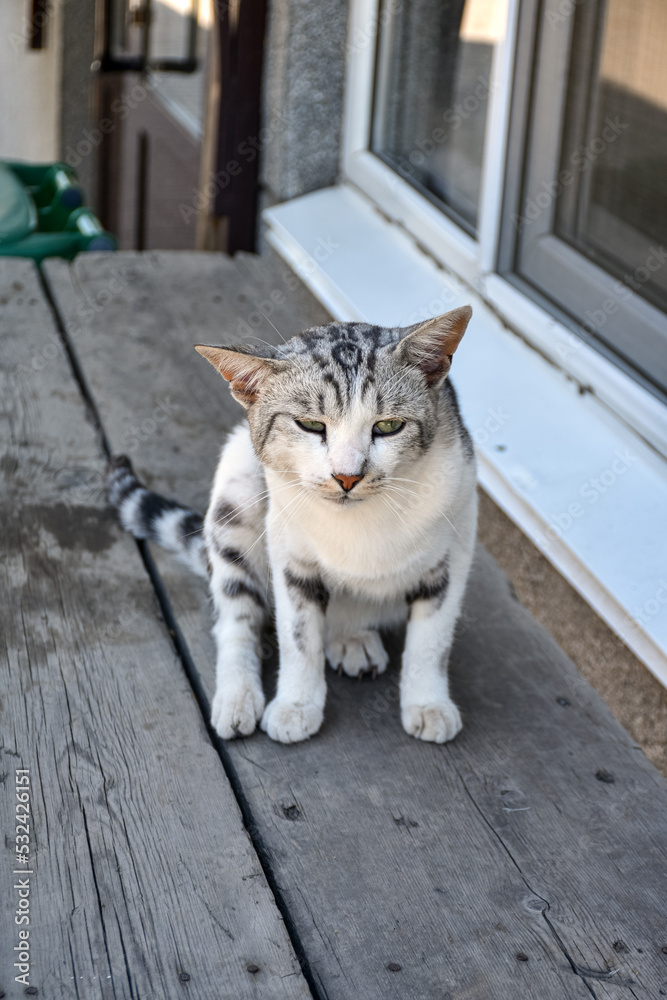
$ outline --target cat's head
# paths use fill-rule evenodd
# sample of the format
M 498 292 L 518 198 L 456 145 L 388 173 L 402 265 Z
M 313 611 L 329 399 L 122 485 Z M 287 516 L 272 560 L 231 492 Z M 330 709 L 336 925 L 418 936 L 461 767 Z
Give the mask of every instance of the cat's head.
M 332 501 L 343 505 L 368 498 L 395 479 L 408 476 L 411 467 L 431 445 L 443 418 L 442 384 L 450 369 L 452 357 L 466 329 L 473 310 L 467 305 L 413 327 L 390 329 L 357 322 L 337 322 L 305 331 L 278 347 L 252 346 L 216 347 L 200 346 L 196 348 L 230 383 L 232 394 L 247 410 L 254 448 L 265 466 L 297 479 L 307 488 Z

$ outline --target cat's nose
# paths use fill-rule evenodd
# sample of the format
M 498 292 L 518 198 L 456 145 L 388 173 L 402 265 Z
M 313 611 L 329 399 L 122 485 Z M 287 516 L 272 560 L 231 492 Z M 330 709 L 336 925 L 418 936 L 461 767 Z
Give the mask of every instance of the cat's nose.
M 339 482 L 345 492 L 349 492 L 353 488 L 355 484 L 363 478 L 363 474 L 346 475 L 340 474 L 333 474 L 333 478 Z

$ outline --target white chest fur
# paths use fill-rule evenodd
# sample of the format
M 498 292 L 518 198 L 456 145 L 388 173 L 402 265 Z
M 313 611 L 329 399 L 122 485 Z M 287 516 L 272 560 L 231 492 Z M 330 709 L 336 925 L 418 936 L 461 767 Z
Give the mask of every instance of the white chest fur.
M 304 498 L 297 516 L 290 517 L 290 491 L 273 490 L 268 515 L 270 546 L 308 571 L 320 574 L 327 585 L 378 599 L 390 599 L 412 587 L 458 542 L 468 542 L 471 500 L 474 489 L 474 470 L 440 456 L 437 472 L 432 459 L 422 473 L 419 481 L 413 482 L 402 492 L 390 493 L 388 500 L 379 495 L 357 503 L 339 506 L 315 495 Z M 267 470 L 269 488 L 275 475 Z M 462 477 L 462 467 L 468 473 Z

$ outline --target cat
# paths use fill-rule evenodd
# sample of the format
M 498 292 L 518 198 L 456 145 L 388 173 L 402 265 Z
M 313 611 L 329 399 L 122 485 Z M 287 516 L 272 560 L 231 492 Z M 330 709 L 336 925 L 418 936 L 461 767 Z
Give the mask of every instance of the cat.
M 388 659 L 378 629 L 407 623 L 399 686 L 401 720 L 406 733 L 437 744 L 453 739 L 462 727 L 461 715 L 449 694 L 447 664 L 473 555 L 476 527 L 476 466 L 472 440 L 463 423 L 449 374 L 452 358 L 473 313 L 467 305 L 409 328 L 387 328 L 359 322 L 335 322 L 302 332 L 280 346 L 195 347 L 230 384 L 232 394 L 248 414 L 230 434 L 220 456 L 205 521 L 194 511 L 143 488 L 125 457 L 112 461 L 108 478 L 109 498 L 126 529 L 175 550 L 191 567 L 208 576 L 216 615 L 217 677 L 210 722 L 222 739 L 251 735 L 258 724 L 273 739 L 288 744 L 313 736 L 322 726 L 326 695 L 325 662 L 352 677 L 384 672 Z M 274 609 L 281 658 L 276 696 L 265 707 L 259 650 L 262 628 Z

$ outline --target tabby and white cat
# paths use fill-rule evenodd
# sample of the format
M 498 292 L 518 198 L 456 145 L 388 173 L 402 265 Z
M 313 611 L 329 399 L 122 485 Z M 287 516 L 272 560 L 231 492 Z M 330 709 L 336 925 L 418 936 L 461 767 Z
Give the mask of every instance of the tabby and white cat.
M 405 732 L 427 741 L 445 742 L 460 732 L 461 716 L 448 691 L 447 663 L 472 558 L 476 525 L 476 472 L 472 441 L 462 422 L 447 372 L 472 313 L 464 306 L 415 327 L 390 329 L 356 322 L 337 322 L 305 331 L 279 347 L 196 347 L 231 384 L 232 395 L 247 409 L 247 418 L 231 433 L 221 455 L 202 532 L 200 515 L 143 488 L 126 458 L 116 459 L 109 472 L 109 496 L 125 527 L 138 537 L 153 539 L 179 553 L 194 568 L 209 576 L 216 616 L 217 686 L 212 706 L 212 724 L 222 738 L 251 735 L 258 721 L 271 738 L 288 744 L 311 737 L 322 725 L 326 694 L 325 661 L 353 677 L 384 672 L 388 659 L 377 629 L 408 621 L 400 680 L 400 713 Z M 266 706 L 261 682 L 260 635 L 274 608 L 281 660 L 276 697 Z

